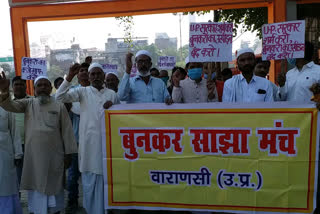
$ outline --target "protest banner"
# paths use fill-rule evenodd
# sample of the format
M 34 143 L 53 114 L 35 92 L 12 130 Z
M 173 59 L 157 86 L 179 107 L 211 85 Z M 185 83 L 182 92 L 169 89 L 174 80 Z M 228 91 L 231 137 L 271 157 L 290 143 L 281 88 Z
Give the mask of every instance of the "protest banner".
M 262 26 L 263 39 L 262 43 L 263 47 L 262 54 L 262 60 L 273 60 L 293 58 L 304 58 L 305 40 L 305 20 L 296 20 L 298 21 L 281 22 L 283 23 L 266 24 Z
M 233 24 L 224 22 L 225 23 L 210 22 L 206 23 L 190 23 L 189 36 L 189 62 L 225 62 L 232 61 L 232 48 L 233 28 Z
M 21 78 L 25 80 L 34 80 L 39 76 L 47 76 L 47 64 L 45 59 L 37 58 L 33 58 L 23 57 L 22 60 L 22 70 Z
M 104 157 L 105 199 L 105 205 L 107 209 L 127 209 L 134 208 L 139 209 L 219 211 L 254 213 L 258 211 L 274 213 L 311 213 L 315 207 L 317 178 L 318 122 L 318 110 L 311 104 L 305 105 L 283 104 L 240 104 L 236 106 L 229 104 L 200 104 L 183 104 L 170 106 L 154 104 L 115 105 L 112 109 L 106 111 L 102 121 Z
M 118 65 L 112 64 L 102 64 L 103 69 L 105 73 L 110 73 L 108 72 L 117 73 L 118 67 Z
M 158 63 L 158 68 L 162 70 L 166 70 L 168 69 L 170 70 L 174 68 L 176 64 L 176 57 L 174 56 L 159 56 Z

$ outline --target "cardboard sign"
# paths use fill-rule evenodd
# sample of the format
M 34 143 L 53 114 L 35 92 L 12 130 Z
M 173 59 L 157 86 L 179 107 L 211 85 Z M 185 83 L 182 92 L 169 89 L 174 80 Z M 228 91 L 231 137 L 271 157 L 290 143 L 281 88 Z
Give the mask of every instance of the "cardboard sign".
M 233 27 L 233 23 L 221 23 L 210 22 L 206 23 L 190 23 L 189 40 L 189 62 L 225 62 L 232 61 L 232 49 Z
M 33 58 L 23 57 L 22 60 L 22 70 L 21 78 L 25 80 L 34 80 L 39 76 L 47 76 L 47 63 L 45 59 L 37 58 Z
M 304 58 L 305 40 L 305 20 L 299 20 L 297 21 L 293 21 L 271 24 L 267 24 L 262 26 L 263 39 L 263 43 L 262 58 L 264 60 L 273 60 L 293 58 Z
M 158 60 L 158 68 L 161 70 L 173 69 L 174 66 L 175 68 L 176 62 L 176 57 L 174 56 L 160 56 Z

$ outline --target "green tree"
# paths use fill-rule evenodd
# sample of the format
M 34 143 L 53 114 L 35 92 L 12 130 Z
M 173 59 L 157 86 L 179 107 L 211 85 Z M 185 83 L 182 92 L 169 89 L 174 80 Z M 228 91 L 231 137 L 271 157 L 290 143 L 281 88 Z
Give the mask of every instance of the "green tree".
M 134 47 L 134 51 L 136 52 L 140 50 L 148 50 L 146 51 L 150 52 L 152 58 L 153 64 L 153 66 L 156 66 L 158 58 L 160 57 L 158 56 L 162 56 L 161 51 L 157 48 L 155 44 L 151 44 L 151 45 L 140 46 L 136 46 Z
M 220 13 L 220 21 L 234 22 L 234 27 L 236 30 L 241 23 L 244 27 L 243 31 L 249 31 L 254 32 L 256 31 L 259 38 L 262 38 L 262 26 L 267 23 L 268 23 L 268 10 L 265 6 L 261 8 L 247 8 L 241 9 L 221 10 Z

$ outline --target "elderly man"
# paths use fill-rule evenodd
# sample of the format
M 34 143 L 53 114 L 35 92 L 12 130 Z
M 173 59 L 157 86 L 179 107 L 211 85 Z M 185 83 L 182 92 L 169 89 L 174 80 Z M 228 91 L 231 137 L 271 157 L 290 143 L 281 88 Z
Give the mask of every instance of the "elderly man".
M 169 104 L 171 100 L 165 84 L 161 79 L 152 77 L 150 74 L 150 69 L 152 65 L 151 55 L 148 51 L 142 50 L 137 52 L 135 59 L 136 66 L 138 71 L 138 75 L 134 77 L 130 78 L 131 69 L 133 65 L 131 59 L 133 55 L 129 52 L 126 57 L 126 71 L 120 84 L 118 94 L 121 101 L 127 101 L 127 103 L 165 103 Z
M 224 85 L 223 98 L 223 102 L 241 102 L 245 103 L 260 102 L 273 102 L 273 91 L 272 87 L 270 83 L 267 79 L 255 76 L 253 72 L 256 64 L 255 57 L 253 50 L 247 48 L 239 51 L 238 53 L 237 60 L 238 68 L 242 73 L 234 76 L 230 79 L 226 81 Z
M 118 104 L 120 103 L 116 93 L 112 90 L 104 87 L 104 81 L 105 75 L 102 66 L 97 63 L 92 63 L 89 68 L 89 79 L 91 86 L 74 88 L 70 90 L 72 79 L 76 76 L 79 71 L 79 65 L 75 65 L 71 67 L 68 75 L 56 93 L 56 100 L 63 102 L 80 102 L 80 112 L 79 141 L 79 167 L 82 174 L 83 194 L 83 204 L 88 214 L 104 214 L 104 193 L 103 170 L 103 160 L 101 146 L 101 136 L 102 136 L 100 124 L 102 110 L 109 108 L 113 104 Z
M 35 85 L 35 98 L 23 99 L 14 101 L 10 99 L 9 92 L 9 87 L 10 83 L 6 78 L 4 73 L 0 80 L 0 104 L 5 110 L 18 113 L 25 113 L 25 153 L 21 184 L 21 189 L 28 190 L 28 199 L 29 211 L 34 214 L 53 213 L 59 213 L 64 207 L 64 194 L 63 190 L 64 174 L 64 169 L 67 168 L 71 159 L 71 154 L 77 152 L 77 149 L 73 133 L 72 132 L 71 122 L 68 116 L 68 112 L 63 104 L 54 100 L 50 95 L 52 88 L 51 84 L 47 77 L 41 76 L 34 81 Z

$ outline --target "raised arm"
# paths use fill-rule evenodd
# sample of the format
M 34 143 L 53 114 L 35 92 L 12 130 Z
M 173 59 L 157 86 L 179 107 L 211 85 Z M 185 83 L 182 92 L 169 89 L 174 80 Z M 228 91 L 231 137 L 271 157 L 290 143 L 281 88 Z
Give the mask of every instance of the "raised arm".
M 131 88 L 130 87 L 130 77 L 132 66 L 133 66 L 132 63 L 131 59 L 133 55 L 132 53 L 128 53 L 126 56 L 126 71 L 120 83 L 118 93 L 119 99 L 122 101 L 129 101 L 130 99 Z
M 80 67 L 80 65 L 76 63 L 71 67 L 70 67 L 68 75 L 61 85 L 57 91 L 56 95 L 56 100 L 64 103 L 79 102 L 80 102 L 80 94 L 81 88 L 78 88 L 71 90 L 70 89 L 72 85 L 71 82 L 75 75 L 76 76 L 78 74 Z

